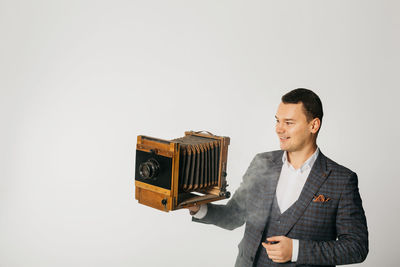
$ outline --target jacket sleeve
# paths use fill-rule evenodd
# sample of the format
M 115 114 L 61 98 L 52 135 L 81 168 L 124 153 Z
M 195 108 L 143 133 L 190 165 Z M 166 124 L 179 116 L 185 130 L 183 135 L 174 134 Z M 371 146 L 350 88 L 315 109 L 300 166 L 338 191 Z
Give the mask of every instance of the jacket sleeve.
M 368 253 L 368 233 L 366 219 L 361 200 L 358 188 L 358 182 L 356 173 L 352 173 L 346 183 L 342 192 L 338 206 L 336 218 L 336 224 L 337 240 L 327 241 L 299 240 L 299 252 L 297 264 L 324 265 L 337 265 L 357 263 L 364 261 Z
M 243 225 L 246 220 L 246 206 L 248 195 L 248 191 L 250 190 L 251 182 L 251 170 L 256 167 L 256 163 L 258 155 L 256 155 L 250 164 L 243 178 L 242 182 L 240 186 L 235 192 L 231 198 L 226 205 L 215 204 L 209 203 L 206 205 L 208 210 L 206 215 L 203 219 L 192 218 L 193 221 L 208 224 L 213 224 L 217 226 L 228 230 L 232 230 Z

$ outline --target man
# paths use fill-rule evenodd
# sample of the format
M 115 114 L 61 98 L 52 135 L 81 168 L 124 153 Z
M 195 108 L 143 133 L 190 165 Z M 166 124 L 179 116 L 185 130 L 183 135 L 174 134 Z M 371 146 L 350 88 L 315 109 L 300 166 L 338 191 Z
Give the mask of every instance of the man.
M 368 233 L 365 215 L 358 189 L 357 174 L 324 156 L 317 146 L 316 140 L 321 126 L 323 114 L 322 104 L 318 96 L 310 90 L 299 88 L 284 95 L 276 113 L 276 132 L 279 138 L 281 150 L 257 154 L 245 174 L 241 185 L 226 205 L 210 204 L 189 208 L 195 222 L 211 224 L 232 230 L 246 223 L 244 236 L 239 245 L 239 253 L 235 266 L 239 267 L 258 266 L 331 266 L 363 262 L 368 253 Z

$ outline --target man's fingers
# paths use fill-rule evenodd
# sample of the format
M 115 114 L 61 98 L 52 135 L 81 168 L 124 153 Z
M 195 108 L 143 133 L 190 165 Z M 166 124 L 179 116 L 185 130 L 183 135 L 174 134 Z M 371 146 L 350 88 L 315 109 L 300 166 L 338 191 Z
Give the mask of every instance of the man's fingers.
M 275 252 L 270 252 L 268 253 L 267 251 L 268 256 L 272 261 L 277 262 L 286 262 L 283 257 L 282 253 L 274 251 Z
M 282 253 L 279 251 L 267 251 L 268 256 L 271 258 L 271 257 L 280 258 L 282 257 Z
M 268 256 L 273 262 L 277 262 L 280 263 L 287 262 L 283 260 L 282 256 L 274 255 L 268 255 Z
M 272 246 L 267 244 L 268 245 L 264 245 L 266 243 L 263 243 L 263 247 L 264 246 L 268 255 L 271 259 L 273 258 L 278 259 L 282 258 L 282 251 L 278 249 L 275 249 L 273 245 Z
M 281 249 L 281 245 L 279 243 L 275 244 L 272 244 L 263 242 L 263 244 L 262 242 L 263 247 L 267 249 L 267 251 L 279 251 Z
M 189 210 L 193 212 L 197 212 L 200 208 L 200 206 L 192 206 L 187 208 L 189 209 Z
M 267 241 L 278 241 L 278 242 L 282 240 L 283 240 L 284 236 L 274 236 L 267 238 Z

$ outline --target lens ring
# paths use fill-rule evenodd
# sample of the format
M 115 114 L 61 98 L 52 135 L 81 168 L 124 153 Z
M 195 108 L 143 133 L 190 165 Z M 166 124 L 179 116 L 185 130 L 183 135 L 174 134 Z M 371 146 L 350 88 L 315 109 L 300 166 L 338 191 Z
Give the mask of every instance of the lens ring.
M 147 179 L 151 178 L 151 169 L 146 161 L 145 163 L 141 163 L 139 167 L 139 173 L 142 178 Z
M 149 179 L 154 178 L 158 175 L 160 164 L 155 159 L 151 158 L 145 162 L 140 164 L 139 167 L 139 172 L 140 176 L 144 179 Z

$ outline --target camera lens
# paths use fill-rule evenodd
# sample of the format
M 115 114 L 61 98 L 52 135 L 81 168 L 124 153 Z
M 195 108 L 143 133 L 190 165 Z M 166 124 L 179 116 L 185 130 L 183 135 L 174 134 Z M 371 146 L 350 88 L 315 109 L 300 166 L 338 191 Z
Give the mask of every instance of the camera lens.
M 160 165 L 159 164 L 155 159 L 152 158 L 141 164 L 139 166 L 139 172 L 140 176 L 144 179 L 148 179 L 155 178 L 158 174 Z

